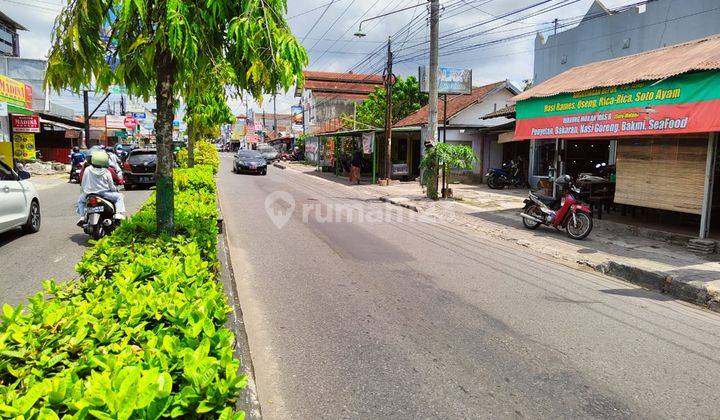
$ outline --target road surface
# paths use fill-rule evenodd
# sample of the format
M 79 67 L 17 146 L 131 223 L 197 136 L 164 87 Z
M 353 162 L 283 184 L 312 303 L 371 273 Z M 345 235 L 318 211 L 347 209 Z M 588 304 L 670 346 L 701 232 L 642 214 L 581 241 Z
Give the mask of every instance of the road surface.
M 42 290 L 42 280 L 53 278 L 59 281 L 68 280 L 77 276 L 74 270 L 75 264 L 79 261 L 87 247 L 89 238 L 76 224 L 79 216 L 74 211 L 80 188 L 76 183 L 70 184 L 63 180 L 56 181 L 44 179 L 36 181 L 41 208 L 42 222 L 40 232 L 24 236 L 20 230 L 0 234 L 0 305 L 7 303 L 13 305 L 24 303 L 26 298 Z M 146 190 L 124 192 L 128 214 L 134 213 L 151 193 Z
M 264 416 L 269 419 L 304 418 L 609 418 L 719 418 L 720 316 L 599 274 L 569 268 L 515 245 L 494 240 L 443 222 L 418 219 L 416 213 L 360 196 L 351 188 L 288 169 L 270 168 L 267 176 L 237 175 L 230 173 L 230 157 L 225 155 L 219 175 L 220 200 L 226 224 L 230 251 L 256 375 L 258 394 Z M 348 208 L 357 212 L 348 223 Z

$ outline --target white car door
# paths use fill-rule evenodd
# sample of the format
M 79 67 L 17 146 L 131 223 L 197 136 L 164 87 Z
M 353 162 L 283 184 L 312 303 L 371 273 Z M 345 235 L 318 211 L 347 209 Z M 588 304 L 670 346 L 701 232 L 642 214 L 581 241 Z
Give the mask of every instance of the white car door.
M 17 176 L 4 162 L 0 162 L 0 232 L 4 231 L 23 224 L 27 218 L 27 212 L 25 196 L 21 183 L 18 181 Z

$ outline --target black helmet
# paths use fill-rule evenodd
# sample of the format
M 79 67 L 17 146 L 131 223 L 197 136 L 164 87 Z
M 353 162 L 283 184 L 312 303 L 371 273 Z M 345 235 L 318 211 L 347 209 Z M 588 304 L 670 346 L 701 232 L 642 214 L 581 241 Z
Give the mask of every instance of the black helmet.
M 568 188 L 571 184 L 572 183 L 572 179 L 569 175 L 565 174 L 560 176 L 555 180 L 555 184 L 562 189 L 564 188 Z
M 79 151 L 79 147 L 75 146 L 76 147 L 72 147 L 74 148 L 72 149 L 74 153 L 78 153 Z

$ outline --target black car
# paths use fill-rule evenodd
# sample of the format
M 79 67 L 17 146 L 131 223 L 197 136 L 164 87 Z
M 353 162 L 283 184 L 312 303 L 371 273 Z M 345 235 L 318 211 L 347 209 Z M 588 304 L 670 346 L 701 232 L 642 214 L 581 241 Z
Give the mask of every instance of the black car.
M 267 162 L 260 152 L 252 150 L 239 150 L 234 158 L 233 168 L 233 172 L 238 173 L 255 173 L 263 175 L 267 175 Z
M 123 165 L 123 172 L 125 183 L 125 189 L 129 190 L 133 188 L 137 185 L 155 185 L 155 174 L 157 159 L 157 149 L 141 148 L 130 151 Z

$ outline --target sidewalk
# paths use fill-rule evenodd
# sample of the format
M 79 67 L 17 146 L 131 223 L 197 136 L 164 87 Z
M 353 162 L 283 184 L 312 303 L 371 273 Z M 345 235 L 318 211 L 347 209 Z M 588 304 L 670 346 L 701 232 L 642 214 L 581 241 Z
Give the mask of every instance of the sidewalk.
M 702 305 L 720 313 L 720 258 L 717 254 L 702 256 L 691 253 L 684 247 L 665 241 L 633 235 L 624 225 L 596 219 L 594 230 L 587 239 L 580 241 L 570 240 L 564 232 L 545 227 L 532 231 L 525 229 L 518 214 L 526 196 L 526 190 L 491 190 L 483 185 L 452 184 L 456 200 L 442 200 L 437 202 L 427 199 L 417 182 L 395 184 L 387 187 L 367 184 L 351 187 L 356 191 L 370 195 L 391 203 L 500 239 L 516 243 L 529 249 L 552 257 L 568 265 L 579 265 L 650 288 L 657 289 L 678 299 Z M 288 168 L 350 186 L 347 178 L 337 177 L 333 174 L 315 172 L 313 167 L 300 164 L 285 164 Z

